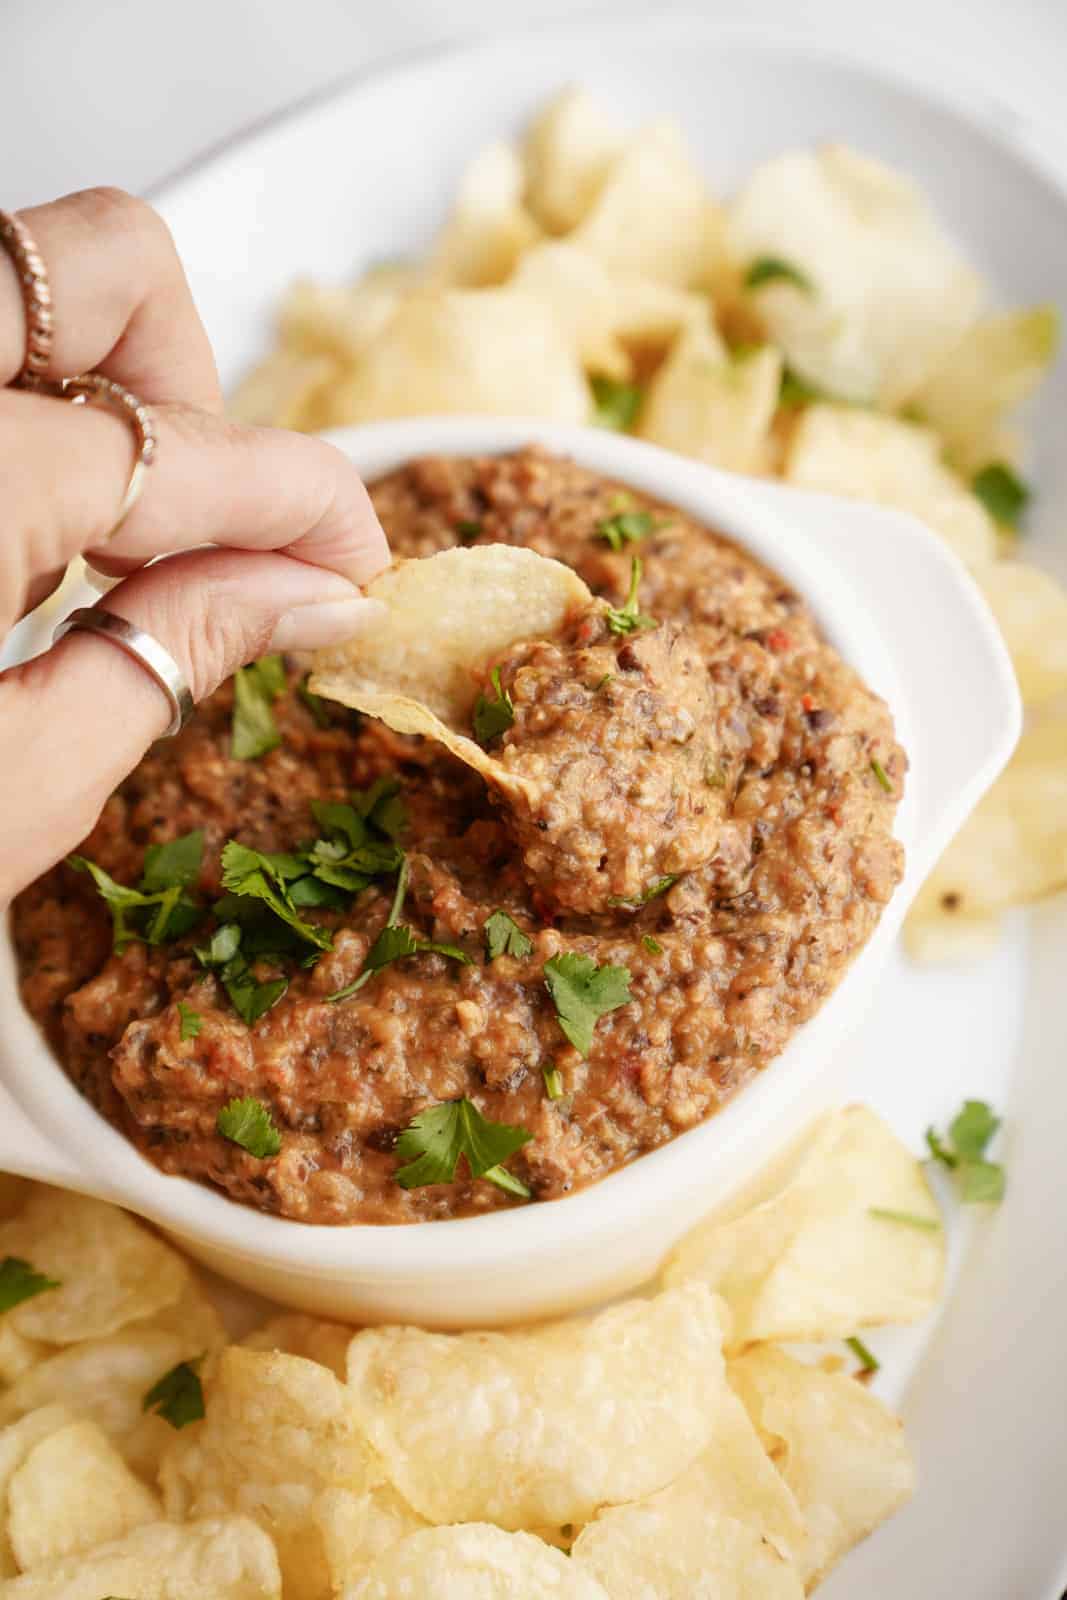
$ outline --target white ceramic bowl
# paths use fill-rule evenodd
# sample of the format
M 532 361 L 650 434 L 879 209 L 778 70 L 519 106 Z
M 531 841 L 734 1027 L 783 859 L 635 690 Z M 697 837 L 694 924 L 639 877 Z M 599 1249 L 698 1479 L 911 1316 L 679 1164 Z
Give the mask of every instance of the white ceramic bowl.
M 837 649 L 889 700 L 912 765 L 897 828 L 908 854 L 908 873 L 869 943 L 819 1014 L 800 1029 L 781 1056 L 717 1116 L 595 1185 L 565 1199 L 473 1218 L 400 1227 L 311 1227 L 257 1213 L 191 1181 L 162 1175 L 80 1097 L 17 1002 L 11 946 L 0 951 L 0 1166 L 113 1199 L 158 1222 L 195 1257 L 240 1283 L 291 1305 L 357 1320 L 407 1320 L 442 1326 L 504 1323 L 550 1315 L 632 1288 L 648 1277 L 677 1238 L 843 1088 L 828 1066 L 845 1033 L 860 1020 L 909 899 L 947 840 L 1007 758 L 1018 734 L 1020 714 L 1013 673 L 993 622 L 965 570 L 930 533 L 907 517 L 721 474 L 645 444 L 595 430 L 473 418 L 387 423 L 334 435 L 367 477 L 422 454 L 498 451 L 534 440 L 682 507 L 750 548 L 809 599 Z

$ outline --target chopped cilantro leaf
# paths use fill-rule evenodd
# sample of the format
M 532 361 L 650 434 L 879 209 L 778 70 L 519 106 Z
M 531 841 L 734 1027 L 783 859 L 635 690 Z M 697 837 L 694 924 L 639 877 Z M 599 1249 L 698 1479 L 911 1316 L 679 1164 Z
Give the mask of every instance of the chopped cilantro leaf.
M 1030 490 L 1023 480 L 1004 462 L 993 462 L 981 469 L 972 479 L 971 486 L 973 492 L 996 522 L 1007 527 L 1016 526 L 1030 498 Z
M 309 687 L 310 673 L 306 673 L 297 687 L 297 696 L 309 712 L 320 729 L 329 728 L 333 722 L 333 716 L 329 702 L 311 691 Z
M 219 1111 L 216 1122 L 217 1132 L 261 1160 L 278 1155 L 282 1144 L 281 1135 L 274 1125 L 269 1108 L 253 1096 L 233 1099 Z
M 287 878 L 302 874 L 304 865 L 296 857 L 272 855 L 253 850 L 231 839 L 222 850 L 222 884 L 231 894 L 260 899 L 304 941 L 320 949 L 330 949 L 332 942 L 329 932 L 301 919 L 293 908 L 286 886 Z
M 949 1138 L 955 1151 L 962 1161 L 978 1160 L 984 1156 L 990 1142 L 1000 1126 L 1000 1120 L 985 1101 L 967 1100 L 949 1126 Z
M 644 935 L 642 939 L 642 943 L 646 951 L 653 955 L 658 955 L 662 954 L 663 947 L 652 935 Z
M 764 256 L 755 259 L 749 266 L 744 276 L 744 287 L 754 289 L 775 281 L 784 281 L 811 294 L 814 289 L 812 282 L 798 267 L 784 259 L 771 256 Z
M 480 522 L 473 519 L 462 519 L 455 524 L 455 533 L 462 544 L 467 545 L 479 538 L 483 530 Z
M 284 691 L 286 682 L 281 656 L 273 655 L 240 669 L 234 674 L 234 706 L 232 722 L 231 753 L 234 759 L 245 760 L 257 759 L 282 743 L 273 712 L 273 701 Z
M 888 793 L 893 793 L 893 784 L 880 761 L 872 757 L 870 761 L 870 768 L 882 789 Z
M 202 1017 L 197 1011 L 184 1002 L 179 1001 L 177 1008 L 180 1020 L 179 1036 L 182 1041 L 195 1039 L 199 1036 L 202 1026 Z
M 779 393 L 779 405 L 784 408 L 792 408 L 832 398 L 787 366 L 782 369 Z
M 203 1391 L 198 1371 L 203 1360 L 202 1356 L 192 1361 L 182 1361 L 167 1372 L 147 1391 L 142 1400 L 142 1412 L 155 1412 L 177 1430 L 203 1418 L 205 1414 Z
M 638 558 L 634 557 L 631 563 L 631 575 L 628 596 L 622 608 L 607 607 L 606 620 L 609 630 L 616 635 L 624 635 L 658 626 L 654 618 L 640 614 L 637 605 L 637 595 L 643 571 L 642 564 Z
M 967 1099 L 949 1126 L 947 1139 L 943 1140 L 932 1126 L 926 1130 L 925 1138 L 932 1157 L 954 1172 L 960 1200 L 966 1204 L 1000 1204 L 1005 1194 L 1005 1173 L 1002 1165 L 985 1159 L 988 1146 L 1002 1123 L 987 1102 Z
M 866 1374 L 877 1372 L 880 1367 L 880 1363 L 867 1346 L 858 1336 L 852 1336 L 845 1339 L 845 1344 L 861 1363 L 862 1372 Z
M 649 884 L 638 896 L 631 898 L 616 896 L 609 897 L 608 904 L 614 906 L 627 906 L 636 908 L 646 904 L 655 898 L 667 892 L 678 879 L 678 874 L 667 874 Z
M 18 1257 L 6 1256 L 0 1264 L 0 1312 L 5 1312 L 45 1291 L 60 1287 L 60 1280 L 54 1280 L 39 1272 L 27 1261 Z
M 894 1209 L 874 1207 L 868 1207 L 869 1214 L 877 1219 L 928 1231 L 938 1231 L 941 1225 L 937 1219 L 931 1217 Z
M 88 873 L 111 912 L 114 950 L 120 954 L 134 940 L 143 940 L 155 944 L 179 937 L 193 927 L 204 912 L 197 900 L 187 892 L 187 885 L 198 876 L 203 845 L 203 834 L 198 830 L 164 845 L 150 846 L 146 854 L 141 886 L 137 888 L 119 884 L 103 869 L 83 856 L 71 855 L 66 863 L 76 870 Z
M 594 376 L 591 380 L 593 407 L 592 422 L 597 426 L 620 431 L 628 430 L 636 419 L 644 395 L 640 386 L 600 376 Z
M 225 966 L 236 954 L 242 939 L 242 928 L 236 923 L 224 923 L 213 931 L 208 945 L 195 947 L 194 952 L 203 967 L 212 968 Z
M 232 1004 L 245 1023 L 251 1027 L 284 996 L 288 987 L 288 978 L 282 977 L 260 982 L 240 954 L 223 968 L 221 977 Z
M 646 510 L 624 510 L 598 522 L 594 537 L 605 541 L 613 551 L 621 552 L 626 543 L 639 542 L 655 529 L 654 515 Z
M 396 960 L 424 953 L 438 953 L 464 965 L 471 965 L 471 958 L 458 946 L 419 939 L 407 925 L 387 923 L 368 950 L 360 975 L 350 984 L 327 997 L 332 1003 L 345 999 L 358 991 L 382 968 Z
M 616 674 L 613 672 L 607 672 L 597 683 L 593 689 L 593 693 L 598 693 L 606 687 L 610 682 L 614 681 Z
M 554 1101 L 559 1100 L 564 1095 L 564 1085 L 562 1075 L 558 1067 L 542 1067 L 542 1072 L 546 1093 L 549 1100 Z
M 473 1179 L 484 1178 L 509 1192 L 524 1198 L 530 1198 L 530 1191 L 520 1180 L 504 1170 L 503 1163 L 533 1137 L 525 1128 L 486 1120 L 472 1102 L 465 1097 L 455 1101 L 441 1103 L 418 1114 L 396 1142 L 396 1154 L 407 1163 L 396 1171 L 396 1180 L 402 1187 L 409 1188 L 453 1181 L 460 1156 L 465 1158 Z
M 196 881 L 201 867 L 204 837 L 203 831 L 198 829 L 164 844 L 149 845 L 145 854 L 141 887 L 145 892 L 152 893 L 175 887 L 186 887 Z
M 591 1048 L 595 1025 L 600 1017 L 628 1003 L 632 997 L 629 988 L 630 974 L 627 968 L 613 965 L 598 966 L 590 956 L 575 952 L 566 952 L 551 958 L 543 968 L 544 978 L 555 1006 L 561 1030 L 583 1057 L 587 1057 Z
M 533 949 L 533 942 L 519 927 L 511 916 L 502 910 L 496 910 L 490 914 L 483 927 L 489 962 L 506 953 L 520 959 L 527 957 Z
M 483 693 L 479 694 L 473 713 L 473 728 L 478 743 L 484 747 L 493 739 L 511 727 L 514 721 L 514 707 L 509 693 L 501 688 L 500 669 L 495 667 L 490 674 L 492 684 L 496 692 L 495 697 L 491 699 Z

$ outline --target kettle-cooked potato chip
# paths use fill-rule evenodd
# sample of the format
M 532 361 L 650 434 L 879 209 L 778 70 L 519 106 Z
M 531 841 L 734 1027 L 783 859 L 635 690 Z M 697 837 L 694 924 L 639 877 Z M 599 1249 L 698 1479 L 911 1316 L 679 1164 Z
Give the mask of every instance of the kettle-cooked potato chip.
M 362 1493 L 342 1489 L 327 1489 L 316 1498 L 310 1515 L 321 1534 L 332 1592 L 338 1592 L 361 1577 L 375 1561 L 403 1539 L 427 1526 L 426 1521 L 417 1514 L 390 1484 L 382 1484 Z
M 75 1420 L 74 1414 L 61 1404 L 46 1404 L 26 1414 L 18 1420 L 0 1428 L 0 1577 L 14 1576 L 18 1570 L 7 1529 L 7 1506 L 9 1485 L 16 1472 L 37 1444 L 54 1432 L 65 1427 Z
M 135 1600 L 281 1600 L 281 1579 L 272 1541 L 249 1518 L 231 1517 L 183 1525 L 163 1522 L 147 1524 L 119 1539 L 39 1568 L 0 1584 L 0 1600 Z
M 799 1565 L 807 1588 L 813 1588 L 842 1556 L 908 1499 L 914 1488 L 914 1468 L 899 1419 L 852 1377 L 830 1373 L 796 1360 L 773 1347 L 756 1346 L 728 1364 L 728 1378 L 744 1404 L 798 1504 L 807 1529 L 808 1543 Z
M 939 1213 L 920 1163 L 871 1109 L 857 1105 L 827 1115 L 789 1158 L 766 1175 L 756 1196 L 749 1193 L 702 1224 L 680 1244 L 663 1274 L 666 1284 L 703 1280 L 726 1300 L 733 1317 L 731 1347 L 759 1340 L 817 1340 L 852 1335 L 861 1325 L 915 1321 L 935 1305 L 944 1278 L 945 1243 Z M 896 1222 L 874 1213 L 896 1213 Z
M 640 1600 L 653 1595 L 659 1600 L 720 1600 L 724 1596 L 745 1600 L 799 1600 L 803 1590 L 794 1564 L 802 1557 L 806 1540 L 805 1526 L 792 1494 L 772 1464 L 741 1402 L 721 1407 L 714 1437 L 704 1454 L 667 1487 L 639 1501 L 603 1510 L 580 1534 L 573 1548 L 574 1561 L 594 1574 L 614 1600 Z
M 160 1519 L 161 1507 L 157 1498 L 131 1471 L 101 1428 L 93 1421 L 79 1420 L 50 1432 L 32 1448 L 8 1484 L 8 1535 L 20 1570 L 27 1571 L 121 1537 L 139 1525 Z
M 609 1600 L 598 1582 L 560 1552 L 525 1532 L 507 1532 L 482 1522 L 428 1529 L 415 1533 L 380 1557 L 362 1579 L 343 1592 L 342 1600 Z
M 613 274 L 651 279 L 683 289 L 698 282 L 708 261 L 708 235 L 716 215 L 703 178 L 694 165 L 684 137 L 675 123 L 665 121 L 645 126 L 634 135 L 611 168 L 592 207 L 570 237 L 574 244 L 600 258 Z
M 343 1382 L 345 1377 L 347 1349 L 353 1335 L 352 1327 L 297 1313 L 282 1313 L 248 1333 L 240 1342 L 244 1348 L 259 1351 L 275 1351 L 316 1361 L 328 1368 Z
M 330 355 L 311 352 L 292 347 L 282 347 L 269 355 L 247 375 L 227 406 L 228 415 L 236 421 L 251 425 L 274 426 L 306 431 L 326 425 L 326 414 L 319 411 L 320 398 L 337 383 L 341 370 L 339 363 Z
M 1018 561 L 1001 560 L 982 564 L 973 571 L 1001 630 L 1010 653 L 1024 701 L 1029 705 L 1040 704 L 1067 692 L 1067 590 L 1061 582 L 1040 568 Z
M 28 1260 L 34 1269 L 58 1281 L 59 1287 L 40 1293 L 4 1314 L 16 1332 L 26 1337 L 61 1345 L 109 1335 L 131 1322 L 149 1316 L 178 1300 L 191 1276 L 182 1258 L 156 1235 L 119 1208 L 84 1195 L 40 1186 L 34 1189 L 20 1213 L 0 1225 L 0 1257 L 12 1256 Z
M 651 383 L 642 412 L 638 431 L 643 438 L 725 470 L 751 474 L 765 469 L 769 435 L 778 405 L 782 366 L 780 353 L 769 345 L 744 356 L 732 359 L 706 313 L 692 319 L 679 335 Z
M 606 107 L 581 88 L 570 87 L 548 102 L 527 130 L 523 151 L 528 205 L 539 222 L 551 234 L 564 234 L 575 228 L 588 213 L 624 143 L 624 134 Z
M 570 568 L 519 546 L 487 545 L 446 550 L 427 558 L 398 562 L 369 583 L 366 593 L 386 606 L 385 614 L 348 643 L 316 652 L 310 684 L 312 691 L 381 719 L 396 732 L 434 737 L 470 766 L 507 788 L 526 790 L 527 781 L 509 773 L 466 734 L 478 691 L 477 671 L 514 642 L 555 634 L 569 613 L 593 602 L 588 588 Z
M 691 1284 L 647 1300 L 633 1299 L 585 1319 L 568 1320 L 524 1331 L 436 1334 L 409 1327 L 371 1328 L 356 1335 L 349 1350 L 349 1381 L 358 1414 L 392 1481 L 413 1508 L 433 1523 L 485 1519 L 511 1529 L 587 1522 L 598 1508 L 653 1492 L 686 1470 L 713 1440 L 722 1398 L 722 1304 L 703 1285 Z
M 483 148 L 474 158 L 460 181 L 453 210 L 431 250 L 427 266 L 429 280 L 446 285 L 477 288 L 502 283 L 508 278 L 520 257 L 538 238 L 541 232 L 523 204 L 524 172 L 516 149 L 502 141 Z
M 325 1366 L 302 1357 L 230 1347 L 223 1353 L 213 1374 L 205 1382 L 205 1419 L 177 1434 L 159 1469 L 167 1513 L 178 1518 L 243 1513 L 256 1519 L 275 1540 L 289 1600 L 319 1600 L 329 1585 L 323 1537 L 311 1514 L 316 1497 L 329 1487 L 362 1493 L 381 1481 L 383 1473 L 359 1426 L 350 1394 Z

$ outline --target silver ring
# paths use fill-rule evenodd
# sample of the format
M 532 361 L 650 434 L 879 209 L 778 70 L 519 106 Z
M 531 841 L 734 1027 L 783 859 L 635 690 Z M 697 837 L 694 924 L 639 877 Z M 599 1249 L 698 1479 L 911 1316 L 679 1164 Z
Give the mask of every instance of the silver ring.
M 158 738 L 169 738 L 179 733 L 194 711 L 195 706 L 191 690 L 175 660 L 153 636 L 117 615 L 99 607 L 76 609 L 58 625 L 53 634 L 53 645 L 72 630 L 81 630 L 100 635 L 116 645 L 143 667 L 166 695 L 172 711 L 171 723 Z

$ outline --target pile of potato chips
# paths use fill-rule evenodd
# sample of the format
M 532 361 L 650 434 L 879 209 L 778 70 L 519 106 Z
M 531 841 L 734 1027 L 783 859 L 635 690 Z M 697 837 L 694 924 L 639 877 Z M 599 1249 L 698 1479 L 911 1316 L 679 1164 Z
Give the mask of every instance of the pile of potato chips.
M 1057 700 L 1067 695 L 1067 592 L 1048 574 L 1014 559 L 1021 442 L 1006 423 L 1054 358 L 1058 320 L 1052 307 L 1003 312 L 988 308 L 986 288 L 907 178 L 842 146 L 788 152 L 761 165 L 727 204 L 712 198 L 679 130 L 667 120 L 630 133 L 586 93 L 570 89 L 548 104 L 519 144 L 497 143 L 479 154 L 462 180 L 451 217 L 421 261 L 375 267 L 350 287 L 295 283 L 280 311 L 277 347 L 234 399 L 238 418 L 308 430 L 406 415 L 464 412 L 603 422 L 728 470 L 779 477 L 798 486 L 875 501 L 920 516 L 969 565 L 1003 628 L 1027 703 L 1042 720 L 947 853 L 910 916 L 909 947 L 922 958 L 958 956 L 995 941 L 1001 910 L 1067 884 L 1067 721 Z
M 676 1251 L 657 1286 L 590 1316 L 512 1331 L 439 1333 L 406 1326 L 354 1330 L 286 1312 L 234 1344 L 190 1266 L 149 1228 L 97 1200 L 3 1179 L 0 1252 L 54 1281 L 0 1316 L 0 1600 L 402 1600 L 701 1600 L 797 1600 L 912 1492 L 914 1471 L 899 1421 L 863 1384 L 846 1350 L 798 1360 L 783 1342 L 835 1340 L 869 1324 L 913 1321 L 930 1311 L 940 1292 L 945 1252 L 938 1211 L 921 1166 L 869 1109 L 854 1107 L 828 1115 L 733 1206 L 703 1223 Z

